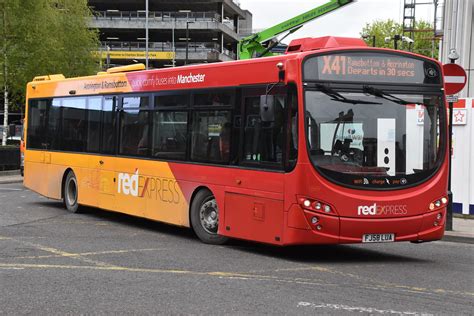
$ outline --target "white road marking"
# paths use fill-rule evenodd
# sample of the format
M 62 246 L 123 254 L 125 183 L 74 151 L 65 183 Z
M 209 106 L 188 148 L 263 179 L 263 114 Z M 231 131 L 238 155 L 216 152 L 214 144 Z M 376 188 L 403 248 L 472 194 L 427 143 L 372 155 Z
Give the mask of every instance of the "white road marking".
M 313 303 L 307 302 L 299 302 L 297 307 L 304 307 L 316 309 L 342 310 L 344 311 L 362 313 L 368 313 L 372 315 L 376 314 L 387 315 L 400 315 L 421 316 L 431 316 L 434 314 L 426 313 L 422 313 L 409 311 L 405 311 L 385 310 L 369 307 L 351 306 L 340 304 Z
M 7 191 L 24 191 L 24 189 L 9 188 L 0 188 L 0 190 Z

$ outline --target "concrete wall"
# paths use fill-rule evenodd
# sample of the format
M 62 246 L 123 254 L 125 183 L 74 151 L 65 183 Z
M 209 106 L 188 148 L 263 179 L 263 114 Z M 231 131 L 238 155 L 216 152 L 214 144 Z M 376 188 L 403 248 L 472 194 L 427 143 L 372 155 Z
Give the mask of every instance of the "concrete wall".
M 450 63 L 448 55 L 451 48 L 455 48 L 460 56 L 456 63 L 464 67 L 468 75 L 468 79 L 465 89 L 459 93 L 459 97 L 470 97 L 474 96 L 474 41 L 474 27 L 473 23 L 474 9 L 474 0 L 446 0 L 444 12 L 444 37 L 441 46 L 441 51 L 440 58 L 443 63 Z

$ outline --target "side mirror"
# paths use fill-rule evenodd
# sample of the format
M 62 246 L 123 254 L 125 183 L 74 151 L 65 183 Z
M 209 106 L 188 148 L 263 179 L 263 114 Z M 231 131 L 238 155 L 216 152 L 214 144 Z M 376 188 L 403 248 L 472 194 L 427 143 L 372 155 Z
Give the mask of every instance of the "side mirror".
M 273 95 L 261 95 L 260 98 L 260 117 L 262 122 L 274 122 L 275 120 L 274 103 L 275 105 L 275 96 Z

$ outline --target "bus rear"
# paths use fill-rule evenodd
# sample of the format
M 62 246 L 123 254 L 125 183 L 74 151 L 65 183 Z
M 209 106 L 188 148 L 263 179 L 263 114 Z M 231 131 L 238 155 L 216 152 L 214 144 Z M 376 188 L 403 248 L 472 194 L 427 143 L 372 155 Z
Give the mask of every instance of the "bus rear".
M 448 175 L 446 110 L 441 68 L 437 61 L 412 54 L 376 49 L 350 49 L 307 54 L 301 60 L 302 81 L 300 99 L 304 116 L 300 121 L 299 162 L 287 196 L 295 195 L 297 200 L 288 211 L 286 239 L 294 244 L 380 242 L 406 241 L 421 242 L 441 239 L 443 235 L 447 201 L 447 179 Z

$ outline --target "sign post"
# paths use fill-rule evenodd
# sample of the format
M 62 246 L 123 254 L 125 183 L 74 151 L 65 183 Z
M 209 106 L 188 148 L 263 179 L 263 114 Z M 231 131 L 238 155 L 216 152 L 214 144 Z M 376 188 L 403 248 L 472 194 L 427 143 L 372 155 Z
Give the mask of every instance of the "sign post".
M 451 96 L 462 90 L 466 84 L 467 78 L 465 70 L 460 66 L 454 63 L 459 57 L 455 51 L 448 56 L 450 59 L 450 64 L 443 65 L 445 88 L 445 94 Z M 453 231 L 453 212 L 452 208 L 453 204 L 453 197 L 451 189 L 452 158 L 452 139 L 453 117 L 453 98 L 447 98 L 449 102 L 449 140 L 448 144 L 449 148 L 449 164 L 448 187 L 448 199 L 446 223 L 446 231 Z

